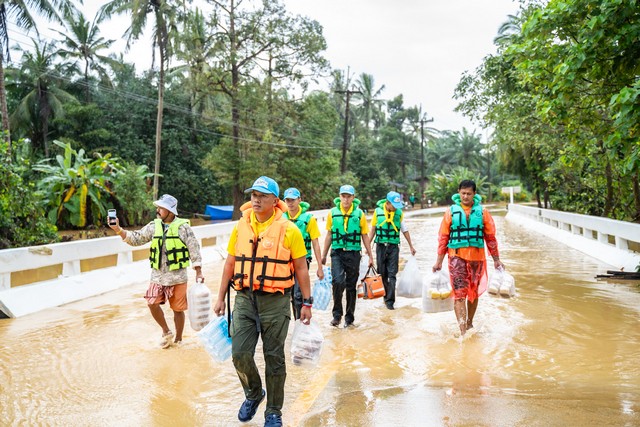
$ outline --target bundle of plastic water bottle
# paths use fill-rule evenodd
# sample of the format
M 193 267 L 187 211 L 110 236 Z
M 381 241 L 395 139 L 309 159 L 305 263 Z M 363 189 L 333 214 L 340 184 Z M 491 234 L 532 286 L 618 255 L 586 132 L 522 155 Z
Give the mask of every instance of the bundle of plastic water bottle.
M 190 325 L 195 331 L 199 331 L 210 322 L 212 315 L 210 292 L 207 286 L 202 281 L 198 281 L 193 285 L 189 286 L 187 294 L 188 310 Z
M 228 320 L 223 316 L 214 316 L 214 318 L 200 331 L 197 334 L 208 353 L 212 356 L 215 361 L 222 362 L 228 359 L 231 355 L 232 350 L 231 345 L 231 339 L 228 335 Z
M 321 280 L 315 280 L 313 287 L 313 293 L 312 293 L 314 301 L 313 308 L 320 310 L 326 310 L 332 297 L 332 280 L 331 269 L 327 266 L 323 266 L 324 278 Z

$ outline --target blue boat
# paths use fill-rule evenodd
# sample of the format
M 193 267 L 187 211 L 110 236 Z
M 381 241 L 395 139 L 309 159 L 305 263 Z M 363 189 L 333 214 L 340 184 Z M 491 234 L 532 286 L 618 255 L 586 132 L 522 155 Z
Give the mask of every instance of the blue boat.
M 212 220 L 227 220 L 232 218 L 233 210 L 233 205 L 224 206 L 220 205 L 206 205 L 205 214 L 207 216 Z

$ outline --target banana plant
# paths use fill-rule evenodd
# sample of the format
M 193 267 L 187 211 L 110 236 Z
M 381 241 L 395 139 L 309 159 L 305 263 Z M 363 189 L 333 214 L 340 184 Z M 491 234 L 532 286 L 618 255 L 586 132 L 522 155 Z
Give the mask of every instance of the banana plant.
M 46 159 L 33 166 L 34 170 L 44 173 L 44 178 L 38 182 L 38 189 L 43 193 L 47 208 L 49 221 L 56 224 L 60 229 L 69 225 L 79 228 L 102 224 L 113 195 L 112 182 L 122 167 L 117 160 L 111 158 L 111 154 L 104 155 L 96 154 L 96 158 L 92 159 L 87 157 L 84 149 L 76 150 L 72 148 L 70 143 L 64 143 L 56 140 L 52 143 L 64 149 L 63 154 L 56 155 L 55 159 Z

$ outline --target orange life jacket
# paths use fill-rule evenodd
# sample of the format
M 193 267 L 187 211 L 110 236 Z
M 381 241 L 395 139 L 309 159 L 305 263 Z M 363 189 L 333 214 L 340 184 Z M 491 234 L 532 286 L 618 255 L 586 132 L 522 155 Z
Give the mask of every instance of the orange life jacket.
M 282 215 L 287 209 L 285 202 L 279 201 L 275 209 L 275 217 L 273 221 L 261 235 L 256 236 L 251 224 L 251 215 L 252 211 L 250 202 L 246 203 L 239 209 L 244 213 L 237 226 L 237 238 L 235 248 L 235 264 L 233 282 L 236 290 L 249 287 L 249 276 L 253 285 L 253 290 L 259 290 L 272 293 L 277 292 L 282 292 L 286 289 L 292 287 L 294 283 L 294 272 L 291 251 L 283 246 L 286 232 L 291 223 Z

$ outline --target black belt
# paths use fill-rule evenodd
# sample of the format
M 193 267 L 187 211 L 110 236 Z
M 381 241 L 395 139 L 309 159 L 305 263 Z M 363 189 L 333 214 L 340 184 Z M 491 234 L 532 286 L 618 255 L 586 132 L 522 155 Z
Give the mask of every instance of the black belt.
M 253 294 L 258 295 L 264 296 L 269 295 L 277 294 L 280 292 L 269 292 L 261 290 L 253 290 Z M 287 295 L 291 293 L 291 291 L 292 287 L 287 288 L 283 289 L 285 295 Z M 244 287 L 241 291 L 238 292 L 242 292 L 246 294 L 249 294 L 250 292 L 249 288 Z

